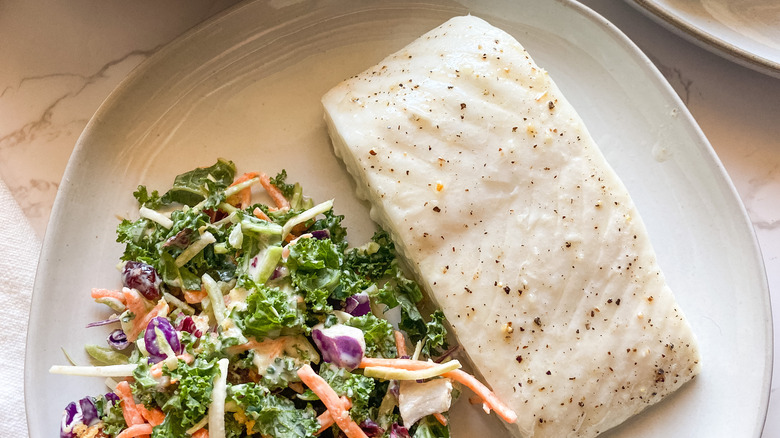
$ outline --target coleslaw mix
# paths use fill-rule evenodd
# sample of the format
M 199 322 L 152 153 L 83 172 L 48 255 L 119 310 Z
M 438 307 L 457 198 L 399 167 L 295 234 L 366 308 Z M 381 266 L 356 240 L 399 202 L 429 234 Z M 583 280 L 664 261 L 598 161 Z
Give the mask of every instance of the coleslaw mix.
M 121 221 L 117 228 L 117 241 L 125 245 L 119 269 L 123 288 L 91 290 L 93 299 L 112 310 L 111 317 L 88 325 L 112 327 L 105 345 L 86 345 L 92 366 L 53 366 L 53 373 L 105 377 L 108 393 L 75 401 L 66 407 L 61 424 L 61 438 L 195 437 L 199 438 L 348 436 L 353 437 L 449 437 L 448 412 L 463 383 L 483 397 L 485 410 L 495 409 L 507 422 L 514 418 L 487 389 L 463 372 L 448 345 L 444 317 L 440 310 L 424 316 L 418 307 L 423 297 L 419 286 L 402 272 L 389 236 L 379 230 L 367 244 L 350 248 L 341 216 L 333 212 L 333 200 L 316 204 L 303 194 L 300 184 L 289 183 L 284 169 L 272 179 L 261 173 L 247 173 L 237 177 L 234 163 L 220 158 L 213 166 L 195 169 L 175 177 L 172 187 L 162 195 L 141 185 L 134 193 L 139 205 L 139 219 Z M 260 184 L 272 202 L 254 202 Z M 385 316 L 387 311 L 396 315 L 392 324 Z

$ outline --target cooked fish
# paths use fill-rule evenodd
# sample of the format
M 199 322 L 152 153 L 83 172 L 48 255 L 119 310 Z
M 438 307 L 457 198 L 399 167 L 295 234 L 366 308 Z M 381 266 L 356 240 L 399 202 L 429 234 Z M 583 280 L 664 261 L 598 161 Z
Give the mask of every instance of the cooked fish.
M 518 422 L 507 425 L 516 437 L 593 437 L 613 427 L 681 387 L 700 371 L 700 358 L 695 337 L 662 274 L 646 229 L 626 188 L 605 159 L 576 112 L 551 79 L 514 38 L 477 17 L 467 16 L 451 19 L 369 69 L 337 85 L 323 97 L 325 117 L 336 153 L 356 180 L 360 196 L 370 200 L 372 217 L 392 235 L 394 241 L 435 305 L 443 310 L 463 350 L 490 387 L 519 414 Z

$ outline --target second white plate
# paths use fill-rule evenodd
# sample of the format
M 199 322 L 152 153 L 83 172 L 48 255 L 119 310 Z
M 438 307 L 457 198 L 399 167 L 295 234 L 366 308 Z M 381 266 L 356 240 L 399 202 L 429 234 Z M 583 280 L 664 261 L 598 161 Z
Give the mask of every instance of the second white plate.
M 704 48 L 747 67 L 780 79 L 780 2 L 772 0 L 629 0 L 630 4 L 654 20 Z

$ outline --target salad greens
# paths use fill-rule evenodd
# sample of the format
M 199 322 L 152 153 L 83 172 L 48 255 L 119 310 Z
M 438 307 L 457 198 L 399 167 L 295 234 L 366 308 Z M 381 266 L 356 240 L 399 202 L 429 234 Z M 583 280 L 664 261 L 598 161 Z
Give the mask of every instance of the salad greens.
M 92 290 L 94 301 L 108 305 L 117 313 L 96 325 L 115 324 L 107 346 L 88 345 L 95 367 L 53 367 L 52 372 L 107 376 L 110 393 L 70 403 L 62 422 L 61 437 L 102 436 L 116 438 L 139 436 L 212 438 L 258 436 L 268 437 L 357 436 L 386 437 L 449 437 L 445 415 L 427 415 L 412 424 L 405 424 L 401 415 L 398 381 L 364 376 L 363 358 L 395 359 L 406 354 L 407 339 L 421 367 L 448 349 L 444 316 L 439 310 L 425 316 L 418 307 L 423 297 L 419 286 L 401 270 L 391 238 L 381 229 L 363 246 L 349 247 L 342 217 L 332 211 L 332 200 L 319 204 L 304 196 L 300 184 L 288 182 L 284 169 L 272 179 L 261 173 L 248 173 L 237 177 L 234 163 L 220 158 L 214 165 L 177 175 L 170 189 L 163 194 L 140 185 L 133 194 L 139 205 L 139 218 L 122 220 L 117 229 L 117 241 L 125 246 L 120 267 L 123 288 Z M 260 185 L 273 201 L 269 203 L 254 203 L 252 190 Z M 301 378 L 301 367 L 312 367 L 324 384 Z M 394 327 L 383 312 L 397 308 L 400 319 Z M 322 401 L 334 392 L 337 404 L 327 410 Z M 348 412 L 345 418 L 335 419 L 340 412 Z M 447 370 L 459 367 L 453 360 Z

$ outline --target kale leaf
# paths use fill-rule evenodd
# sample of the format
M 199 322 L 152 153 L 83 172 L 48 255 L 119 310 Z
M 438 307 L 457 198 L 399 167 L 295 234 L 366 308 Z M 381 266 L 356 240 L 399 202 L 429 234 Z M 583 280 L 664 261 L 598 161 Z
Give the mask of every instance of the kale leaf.
M 176 417 L 171 419 L 177 425 L 186 430 L 194 425 L 206 415 L 211 399 L 214 378 L 219 371 L 216 361 L 207 361 L 197 357 L 191 366 L 180 360 L 178 366 L 175 370 L 168 370 L 164 366 L 164 372 L 173 380 L 178 381 L 171 396 L 161 407 L 168 417 Z
M 316 413 L 312 407 L 308 405 L 301 409 L 296 408 L 295 403 L 290 399 L 270 393 L 268 389 L 251 382 L 238 385 L 228 385 L 228 400 L 236 403 L 240 409 L 239 417 L 244 416 L 246 420 L 251 420 L 253 424 L 252 431 L 261 435 L 279 438 L 297 438 L 312 437 L 319 428 L 319 423 L 316 417 Z M 248 421 L 243 421 L 247 424 L 252 424 Z
M 387 320 L 378 318 L 370 313 L 365 315 L 351 318 L 344 324 L 363 330 L 366 344 L 366 356 L 373 357 L 377 357 L 392 358 L 397 357 L 397 353 L 392 326 Z
M 123 414 L 120 401 L 112 401 L 101 395 L 95 399 L 95 403 L 97 410 L 98 416 L 103 423 L 102 430 L 104 433 L 112 437 L 117 435 L 127 427 Z
M 187 436 L 185 427 L 179 422 L 180 416 L 178 415 L 166 415 L 166 416 L 162 423 L 154 427 L 152 431 L 152 438 L 178 438 Z
M 380 230 L 374 234 L 369 244 L 359 248 L 354 248 L 347 252 L 345 259 L 345 264 L 347 268 L 371 280 L 377 280 L 385 276 L 394 272 L 395 268 L 394 263 L 396 254 L 394 245 L 386 231 Z
M 158 236 L 160 232 L 158 227 L 153 221 L 142 218 L 135 221 L 131 221 L 124 218 L 117 227 L 117 242 L 125 244 L 125 250 L 121 259 L 126 261 L 131 260 L 136 260 L 143 261 L 148 264 L 152 265 L 154 260 L 159 258 L 156 245 L 160 238 Z
M 353 420 L 359 423 L 369 418 L 374 418 L 376 415 L 375 408 L 372 408 L 371 398 L 375 388 L 375 380 L 360 374 L 354 374 L 343 368 L 326 363 L 322 363 L 319 370 L 320 375 L 339 396 L 345 396 L 349 397 L 352 403 L 350 414 Z
M 137 365 L 133 373 L 134 380 L 130 383 L 133 393 L 140 403 L 149 406 L 162 406 L 172 396 L 172 390 L 160 390 L 159 382 L 151 376 L 150 371 L 151 367 L 145 357 L 144 359 L 138 361 Z
M 219 159 L 214 165 L 204 168 L 197 168 L 179 175 L 175 177 L 172 188 L 162 196 L 161 200 L 163 204 L 178 203 L 190 206 L 194 206 L 208 197 L 215 192 L 224 190 L 233 182 L 236 170 L 234 163 L 223 159 Z
M 295 188 L 295 184 L 290 184 L 286 182 L 287 176 L 287 172 L 283 168 L 275 177 L 270 179 L 271 184 L 278 188 L 283 195 L 287 198 L 289 198 L 293 196 Z
M 299 333 L 303 332 L 304 316 L 290 296 L 284 291 L 278 288 L 261 285 L 253 285 L 252 290 L 246 301 L 247 307 L 242 310 L 234 310 L 231 317 L 246 336 L 252 336 L 259 340 L 272 333 L 277 333 L 284 329 L 291 329 Z M 250 285 L 252 281 L 246 280 Z
M 432 356 L 448 348 L 447 335 L 447 331 L 444 325 L 445 317 L 441 310 L 436 310 L 431 315 L 431 320 L 426 323 L 426 333 L 425 340 L 422 352 L 428 356 Z
M 327 301 L 331 293 L 338 285 L 341 274 L 342 254 L 330 239 L 318 239 L 311 238 L 299 240 L 296 244 L 290 246 L 291 250 L 287 262 L 287 266 L 290 270 L 292 282 L 300 291 L 304 292 L 304 298 L 311 311 L 318 313 L 324 313 L 333 309 Z
M 150 194 L 145 186 L 139 185 L 133 195 L 136 199 L 140 205 L 144 206 L 151 209 L 156 209 L 160 207 L 162 203 L 160 196 L 157 190 L 155 190 Z
M 374 283 L 371 281 L 349 269 L 343 269 L 339 279 L 339 285 L 330 293 L 330 298 L 336 300 L 345 300 L 351 296 L 362 292 L 373 285 Z
M 420 420 L 413 434 L 413 438 L 449 438 L 450 434 L 449 427 L 441 424 L 431 416 L 427 416 Z
M 324 218 L 320 219 L 317 219 L 309 229 L 310 231 L 319 230 L 328 230 L 332 242 L 337 245 L 341 252 L 343 253 L 347 246 L 347 233 L 346 228 L 341 225 L 345 215 L 336 215 L 331 209 L 323 213 Z

